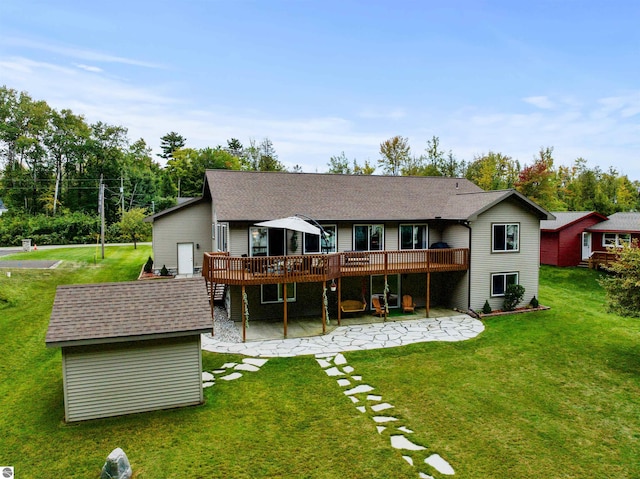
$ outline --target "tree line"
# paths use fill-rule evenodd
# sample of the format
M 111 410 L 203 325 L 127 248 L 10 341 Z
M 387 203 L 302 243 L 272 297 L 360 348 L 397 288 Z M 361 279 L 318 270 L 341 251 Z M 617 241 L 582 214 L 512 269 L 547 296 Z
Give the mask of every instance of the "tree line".
M 450 151 L 443 150 L 437 135 L 426 141 L 425 151 L 417 155 L 412 153 L 408 138 L 400 136 L 394 136 L 380 144 L 378 161 L 374 164 L 369 161 L 359 163 L 356 159 L 350 160 L 344 153 L 330 158 L 328 165 L 329 173 L 346 174 L 373 174 L 378 170 L 387 175 L 439 176 L 460 177 L 466 178 L 485 190 L 515 189 L 550 211 L 596 211 L 608 216 L 616 212 L 640 210 L 640 181 L 631 180 L 612 167 L 605 171 L 598 167 L 589 168 L 584 158 L 576 158 L 571 166 L 554 166 L 553 147 L 542 147 L 529 164 L 522 165 L 518 160 L 499 152 L 490 151 L 476 156 L 470 161 L 460 160 Z
M 137 218 L 175 205 L 178 197 L 193 197 L 201 195 L 205 170 L 219 168 L 254 171 L 287 171 L 269 138 L 259 141 L 251 139 L 245 146 L 236 138 L 228 139 L 225 145 L 195 149 L 188 146 L 186 137 L 172 131 L 161 137 L 160 152 L 155 159 L 145 140 L 141 138 L 131 142 L 126 128 L 101 122 L 91 123 L 69 109 L 56 110 L 42 100 L 34 100 L 29 94 L 2 86 L 0 90 L 0 196 L 12 215 L 40 215 L 53 218 L 77 213 L 92 218 L 98 214 L 100 183 L 104 185 L 105 216 L 108 225 L 120 224 L 126 229 L 125 215 L 135 209 Z M 589 168 L 585 159 L 577 158 L 571 167 L 554 166 L 553 147 L 541 148 L 530 164 L 521 165 L 519 161 L 497 151 L 476 156 L 470 161 L 460 160 L 450 151 L 443 150 L 438 137 L 433 136 L 420 154 L 413 154 L 407 137 L 395 136 L 380 144 L 379 157 L 376 162 L 351 160 L 344 153 L 330 158 L 327 165 L 329 173 L 440 176 L 466 177 L 485 190 L 514 188 L 549 210 L 594 210 L 607 215 L 620 211 L 637 211 L 640 207 L 638 195 L 640 184 L 612 169 Z M 288 171 L 302 171 L 298 165 Z

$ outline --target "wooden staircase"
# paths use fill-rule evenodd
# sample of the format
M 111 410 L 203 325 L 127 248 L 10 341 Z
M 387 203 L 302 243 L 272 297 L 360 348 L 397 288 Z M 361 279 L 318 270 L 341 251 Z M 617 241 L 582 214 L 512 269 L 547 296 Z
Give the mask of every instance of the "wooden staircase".
M 225 299 L 227 288 L 227 284 L 219 283 L 207 282 L 208 293 L 210 298 L 213 290 L 213 303 L 223 303 Z

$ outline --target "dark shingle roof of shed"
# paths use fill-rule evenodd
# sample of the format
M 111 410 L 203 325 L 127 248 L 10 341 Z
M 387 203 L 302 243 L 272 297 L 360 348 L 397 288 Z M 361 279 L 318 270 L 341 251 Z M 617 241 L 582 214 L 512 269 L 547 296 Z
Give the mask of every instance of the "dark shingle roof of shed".
M 143 281 L 58 286 L 46 338 L 47 345 L 89 342 L 96 343 L 114 342 L 158 335 L 169 336 L 210 331 L 213 327 L 205 282 L 203 278 Z
M 640 232 L 640 213 L 636 212 L 619 212 L 609 216 L 608 220 L 597 224 L 588 228 L 588 231 L 619 232 L 634 233 Z
M 290 216 L 298 213 L 308 215 L 319 221 L 333 220 L 339 221 L 407 220 L 442 218 L 447 219 L 469 219 L 487 207 L 515 194 L 522 202 L 534 204 L 513 190 L 486 192 L 465 178 L 319 174 L 234 171 L 228 170 L 207 170 L 206 175 L 208 188 L 215 206 L 218 221 L 255 221 Z

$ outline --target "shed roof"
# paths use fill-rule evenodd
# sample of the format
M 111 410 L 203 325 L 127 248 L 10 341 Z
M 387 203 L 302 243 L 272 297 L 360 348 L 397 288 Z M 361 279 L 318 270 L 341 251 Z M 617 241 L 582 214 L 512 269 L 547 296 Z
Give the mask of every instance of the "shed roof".
M 636 212 L 619 212 L 609 216 L 607 221 L 591 226 L 587 231 L 612 232 L 635 233 L 640 233 L 640 213 Z
M 304 214 L 320 221 L 406 221 L 438 218 L 456 220 L 470 220 L 496 203 L 510 197 L 514 197 L 541 217 L 547 218 L 548 212 L 513 190 L 494 191 L 486 192 L 465 178 L 322 174 L 267 172 L 253 172 L 226 170 L 207 170 L 204 194 L 211 196 L 218 221 L 255 221 Z
M 564 211 L 562 212 L 552 212 L 556 219 L 554 220 L 542 220 L 540 226 L 541 230 L 546 231 L 555 231 L 563 229 L 578 222 L 588 218 L 594 217 L 604 222 L 608 217 L 594 211 L 568 212 Z
M 117 342 L 211 332 L 213 327 L 205 281 L 201 278 L 108 283 L 58 286 L 45 342 L 49 346 L 61 346 Z

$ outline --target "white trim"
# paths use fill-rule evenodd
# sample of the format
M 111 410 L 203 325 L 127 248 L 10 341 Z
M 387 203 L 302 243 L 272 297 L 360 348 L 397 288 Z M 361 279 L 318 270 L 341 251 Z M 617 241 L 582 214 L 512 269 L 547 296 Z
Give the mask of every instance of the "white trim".
M 490 297 L 504 297 L 507 286 L 507 276 L 515 276 L 516 279 L 514 284 L 519 284 L 519 272 L 512 272 L 491 273 L 490 288 Z M 503 292 L 496 294 L 494 291 L 494 277 L 498 276 L 503 276 Z

